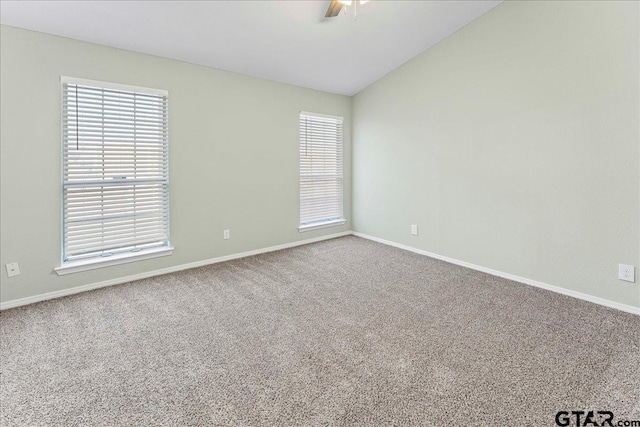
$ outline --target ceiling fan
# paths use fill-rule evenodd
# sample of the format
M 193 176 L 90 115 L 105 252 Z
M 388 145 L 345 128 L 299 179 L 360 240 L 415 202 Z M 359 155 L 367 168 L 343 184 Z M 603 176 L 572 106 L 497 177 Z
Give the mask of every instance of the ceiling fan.
M 326 18 L 334 17 L 338 15 L 344 6 L 351 6 L 352 2 L 354 6 L 357 4 L 358 0 L 331 0 L 330 4 L 325 15 Z M 365 3 L 370 0 L 359 0 L 359 2 L 361 5 Z

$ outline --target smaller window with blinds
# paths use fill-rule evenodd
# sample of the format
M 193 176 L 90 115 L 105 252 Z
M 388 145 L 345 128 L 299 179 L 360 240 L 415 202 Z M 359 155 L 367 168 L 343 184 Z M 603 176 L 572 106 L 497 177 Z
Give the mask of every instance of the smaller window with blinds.
M 305 231 L 342 224 L 346 222 L 343 215 L 343 118 L 315 113 L 301 112 L 299 126 L 300 192 L 300 222 L 299 231 Z
M 172 249 L 169 243 L 168 110 L 168 95 L 167 91 L 62 77 L 62 157 L 63 161 L 62 204 L 62 266 L 56 269 L 58 275 L 171 254 Z

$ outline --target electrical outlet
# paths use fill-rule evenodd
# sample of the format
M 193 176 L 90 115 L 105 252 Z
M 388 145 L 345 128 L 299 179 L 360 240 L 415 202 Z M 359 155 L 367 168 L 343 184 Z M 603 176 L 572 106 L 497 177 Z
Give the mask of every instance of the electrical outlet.
M 629 265 L 619 264 L 619 279 L 625 281 L 631 282 L 635 282 L 635 270 L 634 266 Z
M 226 230 L 224 230 L 223 237 L 225 240 L 230 239 L 230 230 L 228 229 Z
M 418 225 L 411 225 L 411 234 L 415 236 L 419 235 L 418 234 Z
M 13 277 L 19 275 L 20 275 L 20 271 L 18 262 L 16 262 L 12 263 L 6 264 L 6 268 L 8 277 Z

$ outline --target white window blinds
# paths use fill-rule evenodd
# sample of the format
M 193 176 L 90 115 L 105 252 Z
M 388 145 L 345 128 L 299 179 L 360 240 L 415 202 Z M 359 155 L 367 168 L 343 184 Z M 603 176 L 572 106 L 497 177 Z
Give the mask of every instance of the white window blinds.
M 129 252 L 133 254 L 143 250 L 169 245 L 168 114 L 168 97 L 166 92 L 150 89 L 140 90 L 111 84 L 63 78 L 63 104 L 62 108 L 63 146 L 63 263 L 74 260 L 108 256 Z
M 300 156 L 300 228 L 310 227 L 324 223 L 343 220 L 343 121 L 341 117 L 326 116 L 317 114 L 302 112 L 300 116 L 299 144 Z

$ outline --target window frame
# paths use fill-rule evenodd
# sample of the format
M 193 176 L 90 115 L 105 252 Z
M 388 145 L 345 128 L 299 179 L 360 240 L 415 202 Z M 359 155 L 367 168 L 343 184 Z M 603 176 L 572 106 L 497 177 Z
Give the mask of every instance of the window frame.
M 165 90 L 127 85 L 116 83 L 61 76 L 60 82 L 61 98 L 61 108 L 60 112 L 61 122 L 61 180 L 60 184 L 61 192 L 61 255 L 60 266 L 54 269 L 58 275 L 62 275 L 127 263 L 148 259 L 171 255 L 174 249 L 170 243 L 170 225 L 169 176 L 168 111 L 168 101 L 169 93 Z M 65 128 L 64 108 L 65 100 L 64 85 L 77 85 L 93 87 L 99 89 L 132 92 L 148 95 L 162 96 L 167 98 L 167 112 L 164 124 L 167 128 L 166 167 L 166 172 L 163 176 L 166 181 L 166 239 L 155 246 L 134 251 L 120 251 L 116 250 L 111 254 L 107 256 L 98 255 L 90 257 L 69 260 L 65 260 L 65 241 L 66 237 L 65 226 L 65 209 L 66 205 L 65 198 L 65 138 L 64 134 Z
M 303 141 L 299 136 L 298 144 L 298 156 L 299 168 L 298 172 L 299 180 L 299 221 L 298 232 L 305 232 L 324 228 L 333 227 L 345 224 L 346 220 L 344 216 L 344 197 L 345 193 L 344 188 L 344 117 L 340 116 L 304 111 L 300 111 L 298 117 L 299 135 L 301 132 L 302 116 L 313 117 L 321 119 L 329 119 L 334 120 L 339 123 L 341 129 L 340 133 L 340 137 L 338 141 L 340 145 L 339 150 L 339 155 L 341 163 L 340 168 L 341 193 L 340 206 L 340 218 L 333 217 L 314 221 L 306 223 L 302 223 L 302 179 L 301 148 Z

